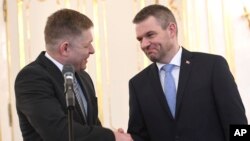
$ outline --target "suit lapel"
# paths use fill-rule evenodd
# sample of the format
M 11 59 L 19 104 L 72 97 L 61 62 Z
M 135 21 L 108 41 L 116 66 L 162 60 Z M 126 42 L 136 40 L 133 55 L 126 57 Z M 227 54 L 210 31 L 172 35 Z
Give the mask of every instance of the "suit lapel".
M 40 65 L 49 73 L 50 73 L 51 76 L 55 78 L 54 79 L 57 83 L 57 90 L 59 91 L 56 96 L 57 96 L 61 104 L 65 107 L 67 107 L 66 105 L 66 101 L 64 93 L 64 79 L 62 74 L 58 67 L 51 61 L 46 57 L 45 56 L 45 52 L 43 51 L 38 57 L 36 60 L 36 62 Z
M 176 117 L 178 117 L 179 112 L 181 105 L 182 99 L 184 95 L 185 88 L 188 81 L 189 76 L 192 66 L 192 58 L 191 60 L 192 55 L 191 53 L 183 48 L 181 60 L 181 63 L 179 77 L 179 82 L 177 92 L 176 109 Z
M 42 52 L 38 57 L 36 61 L 38 61 L 36 62 L 42 66 L 42 67 L 46 69 L 49 74 L 56 80 L 57 84 L 57 88 L 58 92 L 56 92 L 56 98 L 57 96 L 60 102 L 63 106 L 65 110 L 65 113 L 67 113 L 67 108 L 65 95 L 64 88 L 64 79 L 62 73 L 56 65 L 46 57 L 45 56 L 45 52 Z M 79 105 L 77 100 L 76 99 L 75 112 L 76 112 L 81 115 L 80 117 L 84 124 L 87 121 L 85 121 L 83 116 Z
M 150 67 L 150 72 L 149 76 L 150 80 L 151 83 L 149 83 L 153 86 L 153 90 L 156 96 L 159 101 L 159 102 L 162 107 L 171 118 L 172 116 L 172 115 L 169 108 L 165 97 L 164 92 L 162 88 L 161 81 L 160 83 L 160 78 L 157 66 L 154 62 Z

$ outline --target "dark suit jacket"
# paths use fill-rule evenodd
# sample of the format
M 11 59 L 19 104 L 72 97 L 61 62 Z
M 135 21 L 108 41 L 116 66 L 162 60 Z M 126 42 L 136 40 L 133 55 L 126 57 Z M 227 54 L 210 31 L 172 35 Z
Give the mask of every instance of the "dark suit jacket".
M 245 114 L 245 110 L 243 105 L 233 77 L 229 70 L 228 64 L 222 56 L 210 55 L 202 53 L 192 53 L 184 49 L 183 50 L 181 59 L 181 63 L 177 93 L 176 110 L 176 115 L 175 120 L 172 116 L 165 99 L 164 94 L 159 77 L 158 69 L 155 63 L 152 64 L 135 76 L 129 81 L 129 90 L 130 98 L 129 100 L 130 112 L 128 128 L 128 132 L 131 133 L 135 141 L 229 141 L 229 124 L 247 124 L 247 120 Z
M 16 78 L 15 84 L 16 104 L 20 125 L 24 141 L 68 141 L 68 124 L 67 109 L 64 91 L 64 79 L 61 72 L 54 63 L 44 56 L 44 52 L 42 52 L 36 60 L 25 67 L 20 71 Z M 88 103 L 88 119 L 85 121 L 76 99 L 76 107 L 73 113 L 73 129 L 75 141 L 111 141 L 115 140 L 114 136 L 111 130 L 102 127 L 98 119 L 97 100 L 93 84 L 91 78 L 86 72 L 82 71 L 76 75 L 80 81 L 84 93 Z

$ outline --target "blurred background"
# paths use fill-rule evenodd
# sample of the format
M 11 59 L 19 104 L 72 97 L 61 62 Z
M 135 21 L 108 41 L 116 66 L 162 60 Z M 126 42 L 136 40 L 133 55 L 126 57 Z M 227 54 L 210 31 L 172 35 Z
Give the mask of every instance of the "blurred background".
M 45 50 L 44 38 L 43 31 L 47 17 L 57 10 L 63 8 L 70 8 L 83 13 L 90 17 L 94 23 L 94 40 L 95 54 L 91 56 L 88 62 L 87 70 L 93 79 L 97 93 L 99 106 L 99 116 L 104 126 L 115 130 L 120 127 L 127 129 L 128 115 L 128 83 L 129 79 L 151 63 L 143 54 L 135 37 L 135 28 L 132 23 L 132 19 L 139 10 L 145 6 L 156 3 L 164 5 L 170 8 L 174 13 L 178 22 L 179 34 L 179 43 L 187 49 L 193 51 L 198 51 L 221 55 L 225 57 L 235 78 L 244 104 L 246 109 L 248 120 L 250 120 L 250 88 L 249 84 L 250 76 L 250 4 L 250 0 L 0 0 L 0 66 L 1 70 L 0 77 L 0 141 L 22 141 L 18 120 L 15 108 L 14 85 L 15 78 L 20 69 L 35 59 L 41 51 Z

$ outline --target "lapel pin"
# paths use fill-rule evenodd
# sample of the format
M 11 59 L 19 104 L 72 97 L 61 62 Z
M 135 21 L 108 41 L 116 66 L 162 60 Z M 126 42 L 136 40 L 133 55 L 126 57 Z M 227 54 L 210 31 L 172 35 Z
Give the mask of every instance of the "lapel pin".
M 186 64 L 190 64 L 190 61 L 188 60 L 186 60 Z

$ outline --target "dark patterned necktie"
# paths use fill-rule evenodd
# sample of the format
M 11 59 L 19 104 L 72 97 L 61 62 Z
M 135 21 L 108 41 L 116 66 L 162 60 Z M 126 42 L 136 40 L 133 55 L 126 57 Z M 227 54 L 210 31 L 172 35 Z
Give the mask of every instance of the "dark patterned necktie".
M 87 121 L 87 111 L 86 113 L 87 109 L 87 103 L 86 98 L 85 98 L 82 90 L 81 89 L 79 84 L 75 78 L 74 80 L 74 90 L 76 98 L 79 104 L 81 110 L 83 114 L 85 121 Z

